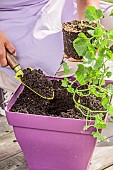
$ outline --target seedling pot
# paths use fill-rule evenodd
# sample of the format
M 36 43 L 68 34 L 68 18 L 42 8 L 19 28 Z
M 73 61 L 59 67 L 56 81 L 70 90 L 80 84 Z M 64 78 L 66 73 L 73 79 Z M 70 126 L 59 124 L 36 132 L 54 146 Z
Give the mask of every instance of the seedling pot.
M 64 52 L 67 56 L 67 57 L 71 58 L 70 57 L 75 59 L 76 62 L 82 62 L 83 60 L 83 59 L 80 55 L 79 57 L 76 51 L 73 46 L 73 41 L 77 38 L 79 33 L 82 32 L 89 37 L 89 33 L 88 35 L 87 30 L 90 29 L 85 26 L 90 24 L 86 21 L 82 21 L 82 24 L 81 21 L 76 21 L 76 20 L 74 21 L 63 23 L 62 28 L 63 36 L 64 48 Z M 93 23 L 92 25 L 94 25 Z
M 13 104 L 14 104 L 18 97 L 22 92 L 25 86 L 21 85 L 19 87 L 12 97 L 8 104 L 6 108 L 6 113 L 7 119 L 9 124 L 13 126 L 15 135 L 27 161 L 29 170 L 88 170 L 88 169 L 90 162 L 96 143 L 96 139 L 92 137 L 91 133 L 96 130 L 93 127 L 86 131 L 83 130 L 84 127 L 86 123 L 86 121 L 77 119 L 65 118 L 45 116 L 29 114 L 14 112 L 9 111 Z M 93 125 L 94 121 L 92 120 L 88 122 Z M 113 82 L 107 81 L 106 84 L 112 83 Z

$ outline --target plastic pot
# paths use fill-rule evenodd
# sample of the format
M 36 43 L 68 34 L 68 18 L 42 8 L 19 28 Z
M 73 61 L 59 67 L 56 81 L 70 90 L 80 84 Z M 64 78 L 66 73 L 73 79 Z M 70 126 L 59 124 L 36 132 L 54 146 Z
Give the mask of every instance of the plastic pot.
M 28 163 L 28 169 L 31 170 L 87 170 L 89 166 L 90 160 L 94 150 L 96 143 L 96 139 L 93 138 L 91 134 L 94 129 L 95 128 L 91 128 L 87 131 L 83 131 L 83 128 L 86 122 L 83 120 L 65 118 L 53 117 L 37 115 L 28 114 L 12 112 L 10 110 L 11 106 L 14 104 L 18 97 L 22 92 L 25 86 L 21 85 L 19 87 L 12 97 L 8 104 L 6 108 L 6 112 L 8 123 L 13 126 L 15 135 Z M 91 124 L 95 122 L 91 121 L 90 121 Z

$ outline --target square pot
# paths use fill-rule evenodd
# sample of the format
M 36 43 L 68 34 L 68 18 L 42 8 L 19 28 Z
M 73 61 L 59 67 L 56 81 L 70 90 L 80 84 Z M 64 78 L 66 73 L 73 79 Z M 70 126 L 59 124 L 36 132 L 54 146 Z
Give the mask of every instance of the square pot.
M 86 123 L 86 121 L 77 119 L 67 118 L 56 117 L 28 114 L 15 112 L 11 112 L 10 109 L 24 89 L 24 85 L 20 85 L 19 87 L 12 97 L 8 104 L 6 108 L 6 113 L 7 119 L 9 124 L 13 126 L 15 135 L 22 150 L 25 156 L 26 160 L 28 164 L 28 169 L 31 170 L 88 170 L 89 164 L 90 164 L 90 160 L 94 150 L 96 143 L 97 140 L 93 138 L 91 134 L 95 129 L 92 126 L 89 130 L 85 131 L 83 129 Z M 90 125 L 94 123 L 94 121 L 89 121 Z M 107 81 L 107 84 L 112 82 L 111 81 Z

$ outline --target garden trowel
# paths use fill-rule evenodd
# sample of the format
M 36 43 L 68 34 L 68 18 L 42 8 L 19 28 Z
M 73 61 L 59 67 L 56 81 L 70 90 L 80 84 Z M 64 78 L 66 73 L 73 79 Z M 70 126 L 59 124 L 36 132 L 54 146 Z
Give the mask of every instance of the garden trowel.
M 15 56 L 8 52 L 7 53 L 7 58 L 6 56 L 8 64 L 11 68 L 11 69 L 15 71 L 16 75 L 14 77 L 25 86 L 31 90 L 42 98 L 49 100 L 52 100 L 54 97 L 54 90 L 51 82 L 50 81 L 49 85 L 51 88 L 52 90 L 50 95 L 49 93 L 49 97 L 45 95 L 48 94 L 48 88 L 46 85 L 45 90 L 45 91 L 44 95 L 40 94 L 39 93 L 39 92 L 34 90 L 34 89 L 30 87 L 21 80 L 21 76 L 22 78 L 24 74 L 22 69 L 20 65 L 15 57 Z M 34 69 L 30 68 L 32 72 L 32 70 Z M 41 89 L 38 90 L 41 91 Z M 47 94 L 46 92 L 47 90 Z

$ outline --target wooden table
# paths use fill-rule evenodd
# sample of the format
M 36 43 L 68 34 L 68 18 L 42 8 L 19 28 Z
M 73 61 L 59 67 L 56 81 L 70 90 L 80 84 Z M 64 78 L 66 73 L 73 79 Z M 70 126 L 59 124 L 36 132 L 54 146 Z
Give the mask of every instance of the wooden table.
M 25 160 L 24 156 L 15 138 L 12 127 L 8 125 L 5 117 L 0 116 L 0 170 L 27 170 L 27 164 Z M 112 141 L 108 143 L 106 142 L 98 143 L 93 156 L 89 170 L 113 170 L 113 122 L 111 123 L 109 123 L 109 127 L 102 133 L 105 133 L 107 137 Z

